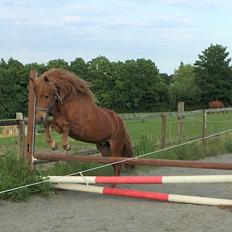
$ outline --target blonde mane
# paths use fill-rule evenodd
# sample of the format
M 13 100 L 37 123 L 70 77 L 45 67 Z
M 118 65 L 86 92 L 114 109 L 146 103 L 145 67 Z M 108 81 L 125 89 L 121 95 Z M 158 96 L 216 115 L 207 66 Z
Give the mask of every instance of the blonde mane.
M 96 99 L 94 95 L 90 89 L 89 86 L 88 82 L 85 81 L 73 73 L 62 69 L 56 68 L 52 69 L 50 69 L 50 70 L 43 73 L 39 78 L 39 79 L 43 80 L 44 78 L 48 79 L 50 83 L 54 84 L 55 87 L 58 88 L 64 97 L 71 96 L 80 96 L 80 95 L 88 97 L 93 101 L 96 102 Z

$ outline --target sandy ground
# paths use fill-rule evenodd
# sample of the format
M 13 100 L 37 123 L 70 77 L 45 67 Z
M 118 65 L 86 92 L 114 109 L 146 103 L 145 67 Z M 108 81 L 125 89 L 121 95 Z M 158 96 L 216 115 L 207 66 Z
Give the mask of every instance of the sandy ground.
M 191 232 L 219 232 L 232 232 L 232 213 L 230 210 L 220 209 L 216 207 L 169 203 L 162 203 L 153 201 L 112 197 L 93 194 L 65 191 L 60 191 L 47 199 L 38 197 L 31 198 L 29 202 L 15 203 L 0 201 L 0 232 L 108 232 L 106 231 L 115 232 L 148 232 L 152 231 L 163 232 L 163 231 L 170 232 L 178 231 Z M 169 185 L 125 186 L 128 188 L 134 188 L 151 191 L 158 191 L 181 194 L 226 198 L 232 199 L 232 184 L 196 184 L 192 185 L 182 184 L 173 184 Z M 173 168 L 160 168 L 152 170 L 148 173 L 138 173 L 148 175 L 180 175 L 203 174 L 232 174 L 232 171 L 208 170 Z M 232 154 L 207 159 L 213 161 L 232 161 Z

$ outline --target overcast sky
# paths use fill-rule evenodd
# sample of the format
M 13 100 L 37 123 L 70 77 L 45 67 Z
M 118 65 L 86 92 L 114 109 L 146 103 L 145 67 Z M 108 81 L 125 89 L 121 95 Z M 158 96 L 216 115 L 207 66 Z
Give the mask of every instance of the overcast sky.
M 161 72 L 172 74 L 182 61 L 186 63 L 192 63 L 197 59 L 199 54 L 212 43 L 218 43 L 226 46 L 232 55 L 232 1 L 228 0 L 135 0 L 38 0 L 0 0 L 0 58 L 8 59 L 12 57 L 24 63 L 30 63 L 34 62 L 45 63 L 50 60 L 60 58 L 70 61 L 78 57 L 82 57 L 87 61 L 100 55 L 105 56 L 112 61 L 142 58 L 148 58 L 153 60 Z

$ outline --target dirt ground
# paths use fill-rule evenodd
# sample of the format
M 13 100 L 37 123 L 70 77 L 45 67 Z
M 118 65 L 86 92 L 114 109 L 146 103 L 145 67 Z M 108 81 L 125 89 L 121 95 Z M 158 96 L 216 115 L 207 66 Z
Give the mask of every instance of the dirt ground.
M 12 203 L 4 201 L 0 201 L 0 232 L 109 232 L 138 232 L 148 232 L 152 231 L 163 232 L 172 232 L 176 231 L 193 232 L 219 232 L 232 232 L 232 212 L 229 210 L 221 209 L 211 206 L 203 206 L 169 203 L 162 203 L 153 201 L 114 197 L 105 196 L 93 194 L 67 191 L 59 191 L 58 193 L 47 198 L 33 197 L 28 202 Z M 193 185 L 183 184 L 161 185 L 149 185 L 125 186 L 128 188 L 134 188 L 151 191 L 159 191 L 180 194 L 204 196 L 232 199 L 232 184 L 195 184 Z M 138 174 L 151 175 L 178 175 L 211 174 L 232 174 L 232 171 L 208 170 L 173 168 L 158 168 L 149 172 Z M 208 159 L 206 160 L 215 161 L 232 162 L 232 154 L 228 154 Z

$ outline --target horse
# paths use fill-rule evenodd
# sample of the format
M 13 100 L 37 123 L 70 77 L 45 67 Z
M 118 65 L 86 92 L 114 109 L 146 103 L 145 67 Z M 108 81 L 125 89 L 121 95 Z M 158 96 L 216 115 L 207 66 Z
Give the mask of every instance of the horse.
M 214 101 L 212 101 L 208 103 L 209 108 L 211 109 L 224 108 L 224 105 L 222 101 L 216 100 Z
M 98 107 L 96 99 L 90 88 L 88 83 L 73 73 L 62 69 L 50 69 L 35 79 L 32 79 L 34 91 L 36 99 L 36 121 L 42 122 L 44 126 L 46 140 L 52 150 L 57 150 L 57 144 L 52 137 L 50 132 L 50 128 L 61 134 L 63 139 L 63 149 L 69 151 L 71 147 L 68 141 L 68 136 L 81 141 L 96 144 L 97 148 L 103 156 L 126 157 L 133 157 L 132 145 L 129 134 L 122 120 L 118 114 L 111 110 Z M 114 174 L 115 176 L 119 176 L 123 164 L 113 164 Z M 49 113 L 53 116 L 53 120 L 48 120 Z M 133 165 L 125 165 L 134 169 Z
M 208 105 L 209 109 L 213 109 L 224 108 L 224 105 L 222 101 L 216 100 L 214 101 L 212 101 L 208 103 Z M 224 109 L 222 112 L 224 113 Z

